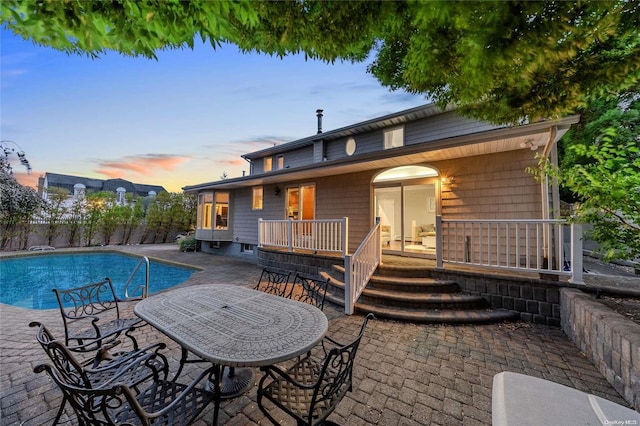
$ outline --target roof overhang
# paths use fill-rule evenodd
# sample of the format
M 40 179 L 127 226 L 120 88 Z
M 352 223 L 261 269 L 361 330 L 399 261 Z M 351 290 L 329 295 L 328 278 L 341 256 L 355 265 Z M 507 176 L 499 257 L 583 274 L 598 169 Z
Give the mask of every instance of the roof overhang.
M 508 151 L 543 147 L 546 153 L 550 143 L 556 143 L 572 125 L 579 122 L 580 116 L 576 115 L 557 120 L 538 122 L 524 125 L 508 127 L 401 147 L 307 165 L 302 167 L 284 169 L 260 174 L 182 187 L 185 192 L 193 192 L 212 189 L 231 189 L 262 185 L 273 184 L 360 172 L 369 170 L 390 168 L 409 164 L 426 163 Z

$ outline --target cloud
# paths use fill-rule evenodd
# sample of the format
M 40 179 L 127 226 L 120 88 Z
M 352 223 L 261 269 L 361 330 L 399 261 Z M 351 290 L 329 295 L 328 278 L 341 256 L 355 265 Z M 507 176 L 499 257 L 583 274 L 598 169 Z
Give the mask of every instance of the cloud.
M 13 172 L 13 176 L 21 185 L 33 188 L 33 189 L 37 189 L 38 185 L 38 180 L 39 176 L 44 176 L 45 172 L 40 172 L 32 171 L 31 173 L 16 171 L 14 168 Z
M 95 171 L 111 178 L 122 178 L 132 173 L 145 176 L 151 176 L 159 169 L 170 171 L 174 169 L 189 159 L 189 157 L 180 155 L 160 154 L 144 154 L 146 155 L 129 156 L 116 160 L 106 160 L 98 161 L 98 166 Z
M 241 167 L 247 164 L 241 156 L 248 153 L 264 149 L 290 141 L 292 138 L 277 136 L 266 135 L 264 136 L 217 144 L 213 143 L 203 146 L 203 150 L 214 151 L 216 157 L 206 156 L 213 162 L 220 165 L 237 166 Z

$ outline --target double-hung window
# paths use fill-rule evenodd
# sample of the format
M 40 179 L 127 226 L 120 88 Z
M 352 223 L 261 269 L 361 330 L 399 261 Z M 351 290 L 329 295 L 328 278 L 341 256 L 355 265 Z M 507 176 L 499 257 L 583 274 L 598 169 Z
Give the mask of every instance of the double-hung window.
M 384 131 L 384 149 L 389 149 L 404 146 L 404 127 L 400 126 Z
M 263 206 L 263 188 L 264 187 L 261 186 L 257 187 L 253 187 L 252 192 L 252 209 L 255 210 L 262 210 Z
M 229 193 L 225 192 L 217 192 L 215 198 L 215 212 L 216 216 L 215 223 L 215 229 L 228 229 L 229 203 Z
M 197 221 L 199 229 L 211 229 L 212 225 L 211 224 L 213 201 L 213 193 L 200 193 L 198 201 L 198 214 Z

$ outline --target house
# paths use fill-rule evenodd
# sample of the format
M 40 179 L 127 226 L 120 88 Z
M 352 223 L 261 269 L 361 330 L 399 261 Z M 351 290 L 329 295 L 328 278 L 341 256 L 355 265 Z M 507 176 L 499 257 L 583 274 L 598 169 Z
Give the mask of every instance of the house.
M 250 173 L 246 176 L 184 187 L 184 191 L 198 194 L 198 218 L 196 238 L 202 242 L 203 251 L 218 249 L 228 253 L 253 252 L 254 246 L 261 245 L 258 219 L 303 221 L 348 218 L 347 252 L 354 253 L 376 221 L 380 222 L 383 251 L 408 256 L 435 256 L 437 242 L 436 216 L 444 220 L 520 220 L 556 218 L 560 209 L 557 188 L 551 181 L 537 182 L 527 168 L 536 166 L 540 155 L 556 160 L 556 142 L 580 117 L 573 116 L 554 121 L 543 121 L 513 126 L 501 126 L 463 117 L 452 108 L 444 110 L 429 104 L 326 132 L 321 130 L 322 110 L 318 110 L 318 132 L 312 136 L 242 155 L 250 164 Z
M 112 192 L 116 194 L 116 203 L 123 204 L 126 200 L 126 194 L 132 194 L 136 197 L 143 197 L 156 195 L 158 192 L 167 192 L 162 186 L 156 185 L 138 184 L 122 179 L 109 179 L 105 180 L 68 175 L 47 172 L 44 176 L 39 178 L 38 185 L 38 192 L 44 200 L 48 200 L 48 188 L 61 188 L 67 190 L 69 194 L 68 198 L 66 202 L 67 207 L 71 206 L 75 200 L 83 199 L 87 193 L 100 192 L 104 191 L 108 192 Z

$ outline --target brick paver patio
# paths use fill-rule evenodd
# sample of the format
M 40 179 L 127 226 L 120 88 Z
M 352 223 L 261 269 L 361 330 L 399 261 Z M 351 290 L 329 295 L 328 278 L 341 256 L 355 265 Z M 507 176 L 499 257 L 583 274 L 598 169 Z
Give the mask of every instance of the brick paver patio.
M 566 337 L 560 329 L 520 322 L 489 325 L 456 326 L 411 324 L 385 320 L 373 320 L 369 324 L 361 345 L 354 374 L 354 390 L 346 396 L 330 419 L 345 425 L 491 425 L 491 390 L 493 376 L 502 371 L 511 371 L 548 379 L 610 400 L 625 406 L 629 406 L 597 370 Z M 41 321 L 62 337 L 62 324 L 57 310 L 35 311 L 0 304 L 0 425 L 39 425 L 52 423 L 61 400 L 61 393 L 44 374 L 35 374 L 32 367 L 47 360 L 45 353 L 35 340 L 35 329 L 27 327 L 30 321 Z M 164 258 L 203 268 L 182 285 L 197 285 L 203 283 L 222 283 L 251 286 L 257 282 L 261 270 L 253 263 L 240 259 L 197 253 L 180 253 L 174 245 L 140 246 L 121 249 L 152 257 Z M 222 403 L 221 423 L 231 425 L 270 424 L 257 406 L 255 385 L 246 395 Z M 340 340 L 346 340 L 355 334 L 362 321 L 362 316 L 345 316 L 338 307 L 324 307 L 329 320 L 329 334 Z M 176 344 L 148 325 L 139 332 L 141 345 L 150 342 L 165 341 L 173 372 L 180 354 Z M 211 424 L 211 409 L 207 409 L 197 424 Z M 76 424 L 70 409 L 62 420 L 62 424 Z M 274 409 L 277 418 L 288 424 L 294 424 Z M 192 376 L 198 366 L 190 365 L 185 375 Z M 126 310 L 132 309 L 133 303 L 126 303 Z

